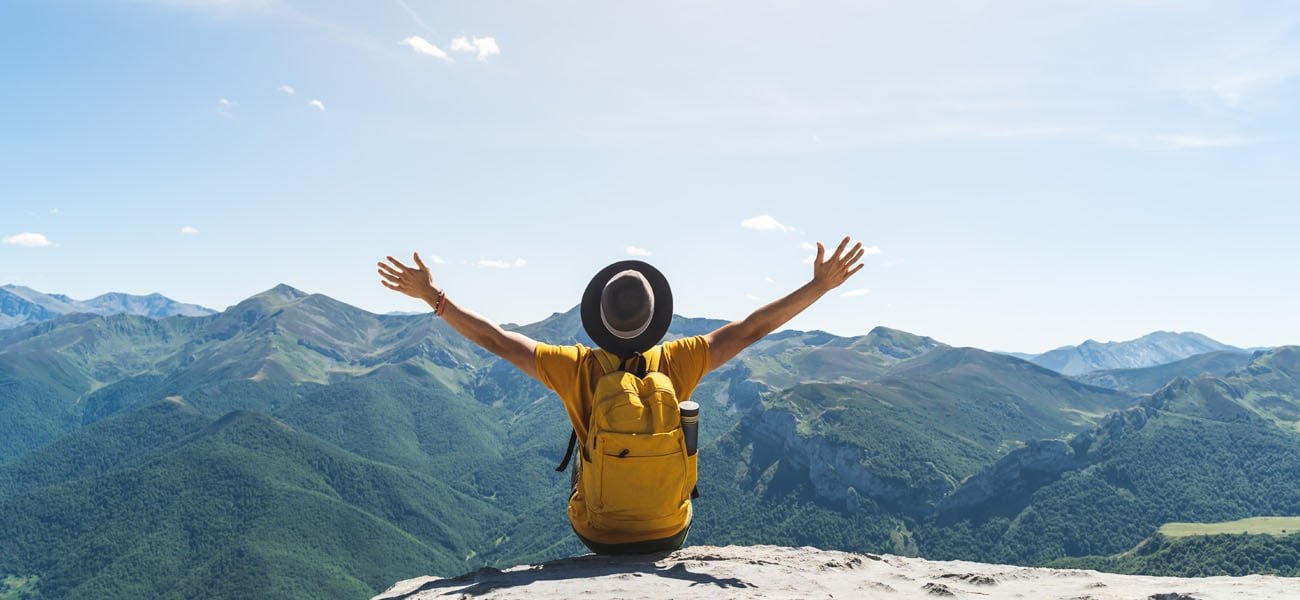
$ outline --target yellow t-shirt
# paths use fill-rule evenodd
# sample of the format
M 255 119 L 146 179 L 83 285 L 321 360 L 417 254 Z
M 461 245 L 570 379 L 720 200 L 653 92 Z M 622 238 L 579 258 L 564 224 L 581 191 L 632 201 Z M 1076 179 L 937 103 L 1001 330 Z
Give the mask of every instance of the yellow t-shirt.
M 592 373 L 602 373 L 590 349 L 582 345 L 559 346 L 539 343 L 535 351 L 536 365 L 540 380 L 560 397 L 579 440 L 586 440 L 592 401 L 593 386 L 597 377 Z M 672 382 L 679 402 L 688 400 L 699 381 L 709 369 L 709 348 L 702 335 L 672 341 L 662 344 L 659 371 L 667 375 Z
M 587 427 L 592 408 L 595 380 L 603 371 L 589 348 L 580 345 L 562 346 L 538 344 L 535 352 L 537 371 L 542 382 L 560 397 L 579 440 L 587 440 Z M 679 401 L 688 400 L 699 381 L 710 367 L 708 345 L 702 336 L 675 340 L 662 344 L 658 370 L 670 379 Z M 598 529 L 589 520 L 580 484 L 570 497 L 567 513 L 575 529 L 583 538 L 606 544 L 617 544 L 672 537 L 690 523 L 693 512 L 688 499 L 681 520 L 661 529 L 636 533 Z

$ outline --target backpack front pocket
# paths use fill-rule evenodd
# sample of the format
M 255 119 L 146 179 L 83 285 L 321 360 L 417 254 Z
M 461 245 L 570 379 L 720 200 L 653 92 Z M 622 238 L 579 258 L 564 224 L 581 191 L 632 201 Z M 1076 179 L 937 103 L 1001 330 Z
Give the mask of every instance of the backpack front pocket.
M 654 525 L 656 519 L 670 518 L 678 514 L 687 498 L 686 484 L 688 467 L 683 436 L 679 428 L 668 432 L 649 434 L 635 434 L 604 432 L 597 437 L 593 469 L 591 508 L 605 521 L 640 522 L 647 526 Z

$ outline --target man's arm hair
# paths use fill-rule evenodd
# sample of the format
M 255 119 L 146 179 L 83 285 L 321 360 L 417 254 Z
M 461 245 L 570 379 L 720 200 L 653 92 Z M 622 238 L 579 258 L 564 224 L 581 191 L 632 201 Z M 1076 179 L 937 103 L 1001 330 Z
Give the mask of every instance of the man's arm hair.
M 391 256 L 386 257 L 392 264 L 378 263 L 381 282 L 385 287 L 424 301 L 455 330 L 470 341 L 506 360 L 534 379 L 540 378 L 535 361 L 536 341 L 523 334 L 506 331 L 477 313 L 460 307 L 442 290 L 435 287 L 429 270 L 415 252 L 414 257 L 416 268 L 408 267 Z
M 845 237 L 830 259 L 824 259 L 825 249 L 821 243 L 817 244 L 818 251 L 814 265 L 814 274 L 812 280 L 789 294 L 758 309 L 743 320 L 731 322 L 704 336 L 709 348 L 709 371 L 718 368 L 752 344 L 777 329 L 814 303 L 826 293 L 838 286 L 863 267 L 858 262 L 865 253 L 859 242 L 845 254 L 845 249 L 851 238 Z

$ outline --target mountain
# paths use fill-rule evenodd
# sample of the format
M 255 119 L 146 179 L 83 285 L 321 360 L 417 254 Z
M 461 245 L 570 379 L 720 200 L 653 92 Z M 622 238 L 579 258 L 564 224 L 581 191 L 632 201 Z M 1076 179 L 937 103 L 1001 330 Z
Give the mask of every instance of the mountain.
M 1252 353 L 1230 350 L 1195 355 L 1184 359 L 1156 366 L 1127 369 L 1114 369 L 1095 371 L 1075 376 L 1076 380 L 1090 385 L 1140 393 L 1152 393 L 1178 377 L 1194 378 L 1204 373 L 1220 376 L 1224 376 L 1248 364 L 1252 358 Z
M 1147 578 L 1094 572 L 1014 567 L 1004 565 L 933 561 L 900 556 L 759 545 L 755 546 L 692 546 L 666 555 L 580 556 L 503 570 L 486 569 L 452 578 L 422 577 L 396 583 L 374 600 L 432 600 L 453 597 L 459 598 L 559 600 L 599 594 L 634 600 L 667 598 L 709 600 L 720 598 L 764 598 L 780 600 L 801 600 L 813 598 L 889 598 L 903 600 L 927 600 L 935 598 L 1142 598 L 1150 600 L 1202 600 L 1293 598 L 1296 583 L 1284 577 Z
M 875 379 L 852 382 L 811 382 L 764 394 L 741 420 L 701 454 L 703 506 L 697 528 L 707 543 L 746 544 L 767 542 L 841 548 L 871 548 L 908 553 L 922 551 L 912 538 L 913 520 L 924 518 L 965 480 L 1013 449 L 1043 436 L 1064 436 L 1087 430 L 1113 411 L 1133 406 L 1137 396 L 1082 384 L 1020 359 L 974 349 L 942 346 L 892 366 Z
M 550 390 L 472 344 L 430 314 L 377 315 L 323 296 L 280 284 L 214 315 L 190 318 L 76 313 L 0 331 L 0 579 L 53 595 L 137 596 L 290 597 L 365 596 L 416 572 L 452 575 L 476 568 L 543 561 L 583 552 L 563 516 L 570 476 L 554 472 L 570 430 L 562 407 Z M 1300 364 L 1286 348 L 1254 355 L 1250 362 L 1222 375 L 1175 380 L 1152 396 L 1092 386 L 1023 360 L 878 326 L 862 337 L 788 330 L 766 337 L 703 379 L 694 395 L 701 409 L 701 491 L 691 543 L 813 545 L 830 548 L 1036 564 L 1066 556 L 1106 555 L 1130 548 L 1166 520 L 1231 518 L 1287 509 L 1300 472 L 1292 472 Z M 586 343 L 575 308 L 532 324 L 508 326 L 550 343 Z M 706 333 L 725 321 L 674 316 L 668 338 Z M 1161 500 L 1203 504 L 1206 510 L 1158 510 Z M 1215 470 L 1203 481 L 1193 472 L 1198 460 Z M 1088 506 L 1089 490 L 1103 490 L 1101 500 Z
M 27 324 L 53 320 L 60 316 L 78 313 L 89 313 L 101 315 L 127 314 L 159 318 L 174 316 L 198 317 L 213 314 L 217 311 L 197 305 L 178 302 L 156 293 L 142 296 L 119 293 L 107 293 L 88 300 L 79 301 L 60 294 L 46 294 L 26 287 L 14 285 L 0 286 L 0 330 Z
M 1020 564 L 1038 564 L 1068 556 L 1109 555 L 1130 549 L 1166 522 L 1223 522 L 1257 515 L 1300 515 L 1300 366 L 1300 347 L 1291 346 L 1257 354 L 1246 367 L 1227 375 L 1176 379 L 1135 407 L 1110 415 L 1096 427 L 1066 440 L 1045 440 L 1011 452 L 967 481 L 939 505 L 936 517 L 920 537 L 935 558 L 976 556 Z
M 1134 340 L 1119 342 L 1100 342 L 1088 340 L 1077 346 L 1065 346 L 1037 355 L 1011 354 L 1067 375 L 1079 375 L 1101 370 L 1139 368 L 1165 364 L 1208 352 L 1233 351 L 1243 353 L 1247 351 L 1218 342 L 1198 333 L 1188 332 L 1178 333 L 1158 331 Z
M 1296 533 L 1300 517 L 1261 517 L 1228 522 L 1203 524 L 1179 523 L 1166 524 L 1154 535 L 1144 540 L 1131 550 L 1115 555 L 1057 559 L 1049 564 L 1065 568 L 1085 568 L 1132 574 L 1193 577 L 1224 575 L 1240 577 L 1257 573 L 1294 577 L 1300 576 L 1300 533 Z
M 470 497 L 427 475 L 363 459 L 261 414 L 236 410 L 216 420 L 203 418 L 178 401 L 107 419 L 82 431 L 75 441 L 56 443 L 0 470 L 0 573 L 38 574 L 42 597 L 296 597 L 306 581 L 323 597 L 364 597 L 416 565 L 442 572 L 474 566 L 472 549 L 490 545 L 490 533 L 511 518 L 482 499 Z M 120 433 L 144 433 L 149 439 L 124 441 Z

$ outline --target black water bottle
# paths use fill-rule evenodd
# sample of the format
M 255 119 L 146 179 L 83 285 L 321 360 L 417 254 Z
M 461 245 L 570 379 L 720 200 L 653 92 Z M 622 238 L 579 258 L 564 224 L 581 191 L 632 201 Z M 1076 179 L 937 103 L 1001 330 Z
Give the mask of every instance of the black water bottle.
M 693 401 L 684 401 L 679 404 L 681 426 L 683 431 L 687 453 L 688 457 L 696 454 L 697 450 L 699 409 L 699 404 Z

